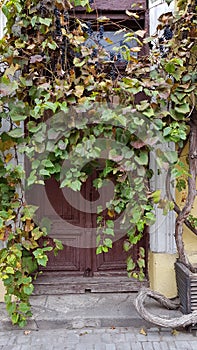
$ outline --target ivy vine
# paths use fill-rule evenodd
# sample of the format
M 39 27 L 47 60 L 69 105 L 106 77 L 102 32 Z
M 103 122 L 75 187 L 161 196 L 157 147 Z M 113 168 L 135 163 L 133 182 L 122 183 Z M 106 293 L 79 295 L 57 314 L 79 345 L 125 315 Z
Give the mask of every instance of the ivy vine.
M 119 24 L 117 35 L 122 34 L 122 40 L 110 51 L 100 43 L 103 39 L 112 46 L 111 39 L 105 36 L 105 28 L 113 22 L 108 17 L 99 17 L 91 7 L 93 3 L 87 0 L 64 1 L 58 0 L 53 2 L 33 0 L 10 0 L 2 2 L 2 10 L 7 19 L 5 35 L 0 41 L 0 106 L 2 131 L 0 141 L 0 196 L 1 200 L 0 221 L 0 239 L 7 244 L 0 250 L 0 276 L 6 288 L 5 300 L 7 309 L 13 323 L 23 327 L 31 313 L 29 298 L 34 289 L 33 280 L 36 276 L 39 266 L 46 266 L 48 259 L 47 252 L 52 251 L 56 254 L 63 248 L 62 243 L 56 239 L 51 247 L 47 235 L 47 227 L 36 225 L 34 218 L 37 208 L 25 200 L 25 189 L 37 184 L 44 185 L 46 180 L 52 176 L 63 186 L 78 192 L 92 170 L 100 168 L 99 160 L 103 158 L 103 151 L 108 151 L 107 157 L 93 184 L 99 190 L 109 179 L 114 181 L 114 196 L 105 208 L 97 207 L 97 254 L 111 250 L 114 234 L 114 216 L 124 213 L 123 223 L 127 223 L 127 237 L 123 247 L 127 252 L 142 238 L 145 227 L 155 222 L 154 205 L 159 203 L 166 213 L 174 208 L 173 200 L 162 198 L 159 190 L 151 191 L 149 187 L 149 180 L 154 170 L 148 168 L 150 151 L 156 147 L 156 157 L 160 170 L 167 165 L 178 178 L 188 173 L 178 160 L 178 152 L 184 146 L 189 134 L 191 118 L 196 118 L 196 20 L 195 5 L 179 13 L 178 17 L 162 16 L 159 30 L 164 30 L 164 39 L 144 38 L 147 32 L 139 28 L 136 32 Z M 127 261 L 127 270 L 130 276 L 144 280 L 144 249 L 140 248 L 138 261 L 134 262 L 131 254 Z M 83 20 L 74 12 L 76 6 L 82 6 L 96 14 L 93 23 Z M 177 144 L 178 151 L 163 152 L 163 145 L 170 142 Z M 21 164 L 24 156 L 29 160 L 30 170 L 26 170 Z M 62 166 L 68 159 L 73 165 L 63 173 Z M 146 55 L 141 54 L 150 41 L 153 49 Z M 126 11 L 128 18 L 137 18 L 138 14 L 134 11 Z M 196 226 L 196 218 L 190 216 L 191 225 Z M 165 46 L 165 54 L 161 53 L 161 44 Z M 178 186 L 181 191 L 184 185 L 179 181 Z M 183 38 L 184 29 L 187 33 L 187 38 Z

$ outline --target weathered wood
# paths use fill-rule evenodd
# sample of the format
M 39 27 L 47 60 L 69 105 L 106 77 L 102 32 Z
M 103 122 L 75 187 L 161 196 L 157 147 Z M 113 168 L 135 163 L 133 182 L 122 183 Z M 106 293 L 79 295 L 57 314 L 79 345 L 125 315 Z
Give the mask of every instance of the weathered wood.
M 163 327 L 169 327 L 173 328 L 186 327 L 190 325 L 195 325 L 197 322 L 197 311 L 193 311 L 193 312 L 187 315 L 184 315 L 180 317 L 167 319 L 153 314 L 147 310 L 147 309 L 144 305 L 147 298 L 148 297 L 153 298 L 153 299 L 158 301 L 161 305 L 166 307 L 169 309 L 176 309 L 179 307 L 179 303 L 173 301 L 167 298 L 161 294 L 159 293 L 146 288 L 142 289 L 141 289 L 136 298 L 134 302 L 135 307 L 140 316 L 147 321 L 148 321 L 156 325 Z
M 117 277 L 93 277 L 85 278 L 82 276 L 75 277 L 71 276 L 70 277 L 65 273 L 43 273 L 43 275 L 39 276 L 34 284 L 34 295 L 46 295 L 55 294 L 53 295 L 64 294 L 77 293 L 96 292 L 102 293 L 111 292 L 136 292 L 143 286 L 148 286 L 147 280 L 140 282 L 132 278 L 116 276 Z
M 33 203 L 42 209 L 41 217 L 47 217 L 51 219 L 51 230 L 48 237 L 48 241 L 52 244 L 52 238 L 61 239 L 64 249 L 58 252 L 58 256 L 54 256 L 53 252 L 48 252 L 48 263 L 46 268 L 42 267 L 43 276 L 39 276 L 38 281 L 35 281 L 35 294 L 42 294 L 84 293 L 88 289 L 94 292 L 115 292 L 138 291 L 141 285 L 134 279 L 129 279 L 127 276 L 126 261 L 129 254 L 131 254 L 134 261 L 138 258 L 139 247 L 144 247 L 147 261 L 148 247 L 148 239 L 149 237 L 147 227 L 146 232 L 141 241 L 128 252 L 124 252 L 123 245 L 125 238 L 125 231 L 121 231 L 119 217 L 115 221 L 115 230 L 116 234 L 113 240 L 113 248 L 107 253 L 96 255 L 96 214 L 93 209 L 86 212 L 78 198 L 78 204 L 80 204 L 81 211 L 68 202 L 72 202 L 72 192 L 67 194 L 64 199 L 65 194 L 53 177 L 46 181 L 46 188 L 47 199 L 41 195 Z M 95 174 L 92 174 L 83 185 L 81 190 L 81 194 L 86 200 L 86 206 L 97 199 L 98 193 L 92 185 Z M 106 190 L 103 199 L 104 203 L 108 201 L 107 196 L 108 195 Z M 56 213 L 55 220 L 51 215 L 51 207 Z M 105 279 L 103 284 L 102 278 Z M 77 202 L 75 198 L 74 204 Z M 73 276 L 73 280 L 69 279 Z M 122 281 L 121 277 L 125 278 Z
M 136 2 L 135 0 L 121 0 L 123 1 L 115 0 L 94 0 L 94 3 L 92 4 L 92 8 L 96 8 L 97 10 L 112 11 L 125 11 L 126 9 L 132 11 L 132 4 L 136 4 L 133 11 L 139 10 L 141 11 L 147 7 L 147 2 L 144 0 L 140 0 Z

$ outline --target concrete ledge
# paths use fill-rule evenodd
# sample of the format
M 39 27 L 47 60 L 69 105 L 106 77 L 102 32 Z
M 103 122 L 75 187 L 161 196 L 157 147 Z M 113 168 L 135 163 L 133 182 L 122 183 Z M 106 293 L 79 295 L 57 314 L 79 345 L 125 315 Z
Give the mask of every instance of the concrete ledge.
M 133 303 L 136 293 L 90 293 L 86 294 L 70 294 L 58 296 L 36 296 L 31 298 L 33 316 L 24 329 L 32 330 L 47 329 L 57 329 L 61 328 L 72 329 L 112 327 L 128 327 L 141 328 L 145 327 L 148 329 L 152 327 L 152 324 L 144 321 L 136 311 Z M 161 307 L 157 302 L 147 299 L 147 305 L 151 312 L 168 317 L 179 317 L 181 312 L 168 310 Z M 4 303 L 0 303 L 0 328 L 3 330 L 16 330 L 20 327 L 12 326 L 6 311 Z

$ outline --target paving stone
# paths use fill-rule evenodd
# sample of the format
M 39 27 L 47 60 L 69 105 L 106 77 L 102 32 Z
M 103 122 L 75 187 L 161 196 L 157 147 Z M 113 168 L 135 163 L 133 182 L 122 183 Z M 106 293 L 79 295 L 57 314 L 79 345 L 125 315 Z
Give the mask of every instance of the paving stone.
M 30 337 L 27 335 L 23 335 L 16 337 L 17 344 L 30 344 L 31 342 L 31 337 Z
M 125 336 L 126 341 L 136 341 L 136 334 L 134 333 L 126 333 Z
M 131 346 L 130 343 L 126 342 L 128 343 L 125 342 L 123 343 L 116 344 L 116 350 L 131 350 Z
M 95 350 L 106 350 L 106 348 L 105 344 L 99 343 L 100 344 L 95 344 Z
M 114 336 L 108 333 L 104 333 L 104 334 L 99 335 L 101 336 L 101 341 L 106 344 L 107 343 L 111 343 L 113 338 L 113 342 L 114 340 Z
M 146 342 L 148 340 L 147 335 L 145 335 L 138 333 L 136 336 L 136 340 L 139 341 L 143 342 L 144 340 Z
M 111 344 L 113 343 L 109 344 L 106 344 L 105 346 L 106 350 L 116 350 L 116 348 L 115 344 Z
M 125 342 L 126 338 L 125 340 L 125 334 L 121 334 L 120 332 L 115 334 L 112 336 L 112 342 L 114 343 Z
M 4 350 L 21 350 L 22 349 L 20 345 L 16 345 L 12 346 L 14 345 L 8 345 L 10 346 L 6 345 L 1 348 Z M 27 346 L 26 349 L 27 350 Z
M 173 350 L 176 349 L 174 342 L 167 343 L 161 341 L 159 342 L 155 342 L 151 343 L 153 344 L 153 349 L 156 350 L 169 350 L 169 349 L 171 350 L 171 347 L 169 348 L 168 344 L 170 344 L 170 347 L 171 345 Z
M 10 336 L 7 340 L 7 344 L 5 345 L 13 345 L 17 344 L 17 337 L 15 336 Z
M 195 341 L 189 341 L 189 343 L 191 347 L 192 350 L 197 350 L 197 340 Z
M 79 337 L 79 342 L 85 344 L 83 343 L 88 343 L 88 344 L 90 343 L 95 344 L 101 341 L 101 337 L 99 335 L 91 334 L 84 334 L 86 335 L 81 335 L 83 336 Z
M 95 334 L 103 334 L 109 331 L 108 329 L 102 328 L 95 328 L 95 329 L 91 331 Z
M 177 340 L 178 335 L 174 336 L 171 332 L 161 332 L 161 342 L 163 340 L 167 341 L 171 341 L 172 339 L 172 342 L 175 338 L 175 336 Z
M 142 345 L 142 349 L 145 350 L 154 350 L 154 349 L 151 342 L 143 342 Z
M 195 340 L 195 338 L 194 333 L 187 332 L 183 331 L 185 332 L 178 332 L 176 336 L 175 335 L 176 340 L 182 340 L 184 341 L 185 339 L 193 341 L 191 340 Z
M 160 341 L 161 339 L 161 337 L 159 333 L 157 332 L 151 332 L 150 334 L 148 330 L 147 337 L 148 341 Z
M 148 329 L 148 333 L 153 332 L 159 332 L 159 328 L 157 327 L 152 327 Z
M 191 346 L 190 346 L 189 342 L 185 341 L 178 341 L 177 340 L 176 345 L 178 349 L 179 350 L 191 350 Z
M 9 339 L 7 335 L 2 335 L 1 333 L 0 338 L 0 345 L 2 346 L 7 344 L 8 340 Z
M 94 346 L 89 344 L 90 345 L 82 344 L 77 344 L 76 346 L 76 350 L 94 350 Z
M 132 342 L 131 345 L 131 349 L 134 350 L 143 350 L 141 343 L 137 342 Z
M 171 341 L 166 343 L 168 344 L 168 347 L 169 349 L 172 350 L 178 350 L 177 345 L 176 347 L 176 343 L 174 340 L 173 342 Z
M 59 341 L 61 342 L 66 340 L 66 343 L 78 343 L 79 341 L 80 336 L 76 334 L 68 334 L 66 337 L 62 335 L 60 336 Z

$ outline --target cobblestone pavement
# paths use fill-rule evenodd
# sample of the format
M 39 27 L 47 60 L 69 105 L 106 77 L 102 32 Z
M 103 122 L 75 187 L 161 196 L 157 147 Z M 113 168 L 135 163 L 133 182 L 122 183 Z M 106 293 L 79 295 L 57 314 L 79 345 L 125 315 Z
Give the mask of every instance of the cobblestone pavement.
M 30 331 L 26 330 L 0 331 L 0 349 L 5 350 L 71 350 L 197 350 L 197 338 L 196 333 L 181 332 L 173 331 L 170 329 L 165 329 L 151 328 L 147 330 L 141 329 L 133 328 L 102 328 L 90 329 L 86 328 L 74 330 L 62 329 Z

